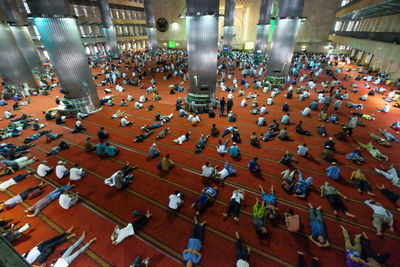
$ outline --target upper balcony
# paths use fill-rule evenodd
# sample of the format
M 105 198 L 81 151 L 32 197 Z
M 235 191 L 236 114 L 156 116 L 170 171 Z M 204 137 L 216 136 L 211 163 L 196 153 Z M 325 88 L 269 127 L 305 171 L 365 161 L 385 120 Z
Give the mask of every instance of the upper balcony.
M 336 18 L 343 20 L 352 20 L 369 18 L 389 15 L 396 14 L 400 13 L 400 0 L 342 0 L 342 6 L 340 10 L 336 14 Z

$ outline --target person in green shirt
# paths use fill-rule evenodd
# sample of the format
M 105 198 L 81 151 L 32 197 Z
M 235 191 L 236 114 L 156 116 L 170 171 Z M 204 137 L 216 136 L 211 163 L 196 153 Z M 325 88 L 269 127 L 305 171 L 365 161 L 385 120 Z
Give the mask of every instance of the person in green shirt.
M 253 207 L 253 224 L 255 228 L 257 233 L 261 238 L 265 238 L 268 237 L 268 230 L 266 224 L 266 215 L 265 217 L 266 206 L 264 201 L 260 204 L 258 199 L 256 196 L 256 202 Z

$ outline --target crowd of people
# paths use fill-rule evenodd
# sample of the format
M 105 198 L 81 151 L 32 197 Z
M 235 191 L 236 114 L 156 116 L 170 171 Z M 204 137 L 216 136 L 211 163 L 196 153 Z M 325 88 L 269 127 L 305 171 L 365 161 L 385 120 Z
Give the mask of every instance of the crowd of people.
M 266 162 L 267 153 L 284 153 L 278 163 L 286 168 L 281 173 L 281 188 L 277 189 L 271 184 L 269 193 L 264 191 L 263 185 L 259 184 L 260 192 L 249 190 L 257 198 L 252 207 L 252 224 L 259 239 L 272 238 L 271 226 L 281 225 L 290 233 L 302 231 L 301 224 L 308 222 L 310 227 L 309 239 L 319 247 L 330 247 L 324 223 L 324 214 L 330 211 L 318 205 L 327 200 L 335 217 L 341 212 L 356 222 L 357 212 L 350 213 L 344 201 L 363 193 L 373 197 L 382 194 L 400 210 L 400 194 L 396 191 L 400 184 L 400 172 L 393 163 L 388 170 L 383 166 L 371 170 L 390 181 L 394 185 L 371 185 L 366 172 L 366 161 L 389 161 L 393 154 L 384 155 L 376 145 L 393 148 L 399 140 L 394 135 L 399 133 L 399 122 L 380 122 L 388 128 L 370 132 L 371 141 L 360 137 L 361 127 L 375 123 L 375 115 L 360 113 L 366 105 L 350 103 L 349 93 L 361 96 L 359 100 L 368 102 L 368 97 L 383 96 L 386 92 L 377 86 L 383 86 L 387 76 L 362 69 L 359 78 L 368 80 L 371 75 L 377 76 L 372 85 L 362 88 L 353 81 L 351 88 L 346 88 L 344 81 L 353 79 L 354 70 L 349 57 L 341 55 L 299 54 L 293 57 L 286 88 L 276 86 L 265 80 L 266 63 L 249 53 L 237 52 L 218 56 L 218 70 L 217 97 L 211 104 L 200 109 L 186 109 L 184 94 L 188 78 L 186 52 L 161 50 L 152 56 L 144 52 L 124 52 L 119 60 L 92 54 L 88 60 L 90 67 L 102 73 L 93 75 L 99 87 L 106 87 L 100 103 L 113 113 L 110 119 L 118 119 L 123 130 L 133 132 L 132 128 L 137 125 L 141 133 L 135 132 L 132 147 L 151 139 L 146 153 L 162 176 L 177 168 L 185 168 L 185 162 L 177 153 L 157 148 L 168 134 L 174 136 L 170 146 L 179 148 L 194 140 L 193 158 L 200 162 L 204 158 L 199 156 L 205 150 L 209 159 L 225 157 L 223 160 L 204 160 L 196 173 L 202 176 L 208 184 L 192 204 L 194 223 L 187 245 L 181 256 L 187 267 L 200 263 L 202 243 L 207 232 L 206 221 L 199 223 L 199 217 L 204 215 L 220 195 L 220 191 L 227 191 L 230 177 L 243 175 L 242 169 L 248 169 L 248 176 L 262 178 L 269 172 Z M 47 152 L 47 157 L 55 157 L 59 153 L 70 148 L 72 144 L 63 138 L 64 132 L 55 133 L 46 129 L 48 124 L 64 124 L 69 120 L 55 109 L 43 111 L 46 124 L 41 124 L 38 118 L 20 112 L 17 104 L 13 114 L 9 108 L 5 110 L 4 117 L 8 122 L 7 128 L 1 129 L 2 139 L 16 138 L 28 127 L 36 132 L 23 140 L 25 145 L 17 146 L 11 143 L 1 144 L 2 174 L 8 178 L 0 183 L 1 192 L 21 182 L 34 173 L 23 174 L 19 172 L 38 160 L 29 153 L 33 142 L 45 134 L 47 142 L 62 138 L 59 144 Z M 37 166 L 35 175 L 43 180 L 39 185 L 30 188 L 1 203 L 2 210 L 8 210 L 27 199 L 33 199 L 41 194 L 46 185 L 46 177 L 54 176 L 59 180 L 69 178 L 74 184 L 69 183 L 52 191 L 25 210 L 27 217 L 35 217 L 57 198 L 62 209 L 71 209 L 79 200 L 79 194 L 71 189 L 86 179 L 87 171 L 74 162 L 68 170 L 66 161 L 60 160 L 56 166 L 50 166 L 46 158 Z M 98 157 L 111 159 L 125 152 L 103 125 L 98 128 L 97 139 L 86 132 L 85 119 L 91 115 L 78 112 L 71 133 L 87 135 L 83 150 Z M 379 266 L 389 259 L 390 253 L 378 254 L 371 249 L 366 233 L 356 235 L 353 246 L 346 228 L 341 226 L 344 238 L 347 266 Z M 70 230 L 39 244 L 23 255 L 28 263 L 45 262 L 56 246 L 75 236 Z M 393 233 L 394 216 L 389 207 L 371 199 L 359 201 L 372 210 L 373 225 L 378 236 L 383 235 L 386 224 Z M 119 245 L 125 238 L 137 234 L 150 220 L 152 213 L 148 210 L 145 214 L 124 226 L 117 225 L 111 235 L 112 245 Z M 246 206 L 245 192 L 249 185 L 233 189 L 220 220 L 227 220 L 232 214 L 234 222 L 239 223 L 242 207 Z M 133 171 L 141 166 L 126 164 L 104 180 L 104 184 L 118 191 L 130 187 L 133 182 Z M 309 219 L 301 218 L 286 202 L 281 209 L 277 194 L 288 194 L 283 198 L 294 198 L 304 202 L 314 194 L 321 197 L 316 209 L 309 201 Z M 12 219 L 4 218 L 0 220 L 0 233 L 11 243 L 29 228 L 29 223 L 19 228 L 11 224 Z M 73 250 L 86 238 L 85 233 L 57 260 L 54 266 L 67 266 L 93 242 L 95 237 L 73 254 Z M 237 230 L 235 234 L 237 266 L 249 266 L 251 246 L 245 244 Z M 171 212 L 178 213 L 185 203 L 183 190 L 177 188 L 166 201 Z M 211 133 L 194 137 L 198 132 L 195 128 L 178 131 L 172 121 L 181 120 L 189 128 L 212 121 Z M 154 115 L 154 121 L 144 125 L 134 122 L 130 109 L 145 109 Z M 48 95 L 56 83 L 52 73 L 40 80 L 41 85 L 35 94 Z M 344 195 L 340 183 L 345 180 L 341 167 L 353 170 L 346 181 L 354 183 L 357 193 Z M 164 94 L 176 95 L 174 107 L 165 114 L 157 107 Z M 329 162 L 327 169 L 315 171 L 324 175 L 309 171 L 307 162 Z M 390 102 L 397 96 L 387 91 L 385 106 L 376 110 L 385 113 L 390 112 Z M 303 142 L 298 144 L 295 152 L 290 151 L 288 143 L 296 139 L 301 135 Z M 314 135 L 325 139 L 319 149 L 310 145 Z M 161 88 L 158 84 L 159 79 L 176 82 L 168 88 Z M 139 257 L 132 262 L 132 266 L 146 265 L 150 262 Z M 319 118 L 319 127 L 313 130 L 308 127 L 309 121 Z M 282 149 L 269 149 L 269 143 L 276 138 Z M 348 150 L 338 149 L 336 143 L 347 139 Z M 298 250 L 298 266 L 304 266 L 304 253 Z M 274 110 L 274 106 L 281 94 L 285 98 L 282 106 Z M 338 160 L 344 152 L 350 162 L 342 163 Z M 64 102 L 57 96 L 55 102 L 61 110 Z M 244 225 L 239 227 L 243 233 L 251 230 Z M 313 257 L 313 266 L 318 266 L 319 258 Z M 216 161 L 225 163 L 222 167 L 212 165 Z M 248 118 L 254 121 L 250 126 L 246 129 Z M 294 114 L 295 110 L 302 116 L 300 121 Z M 303 173 L 313 173 L 314 179 L 310 175 L 303 177 Z M 135 210 L 133 215 L 138 216 L 141 211 Z M 243 119 L 244 113 L 252 114 Z M 120 105 L 115 101 L 121 97 Z M 16 103 L 22 100 L 13 98 Z M 247 160 L 242 166 L 243 157 Z

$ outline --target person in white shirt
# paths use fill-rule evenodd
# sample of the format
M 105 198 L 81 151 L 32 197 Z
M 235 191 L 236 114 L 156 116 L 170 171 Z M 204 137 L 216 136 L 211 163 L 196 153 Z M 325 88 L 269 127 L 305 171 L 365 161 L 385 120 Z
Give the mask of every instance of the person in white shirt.
M 347 92 L 345 92 L 342 96 L 343 101 L 344 100 L 348 100 L 349 98 L 349 96 Z
M 179 137 L 178 138 L 173 140 L 173 142 L 180 145 L 185 141 L 189 140 L 191 132 L 190 130 L 189 132 L 188 132 L 185 134 Z
M 183 197 L 183 193 L 176 191 L 175 193 L 170 195 L 169 198 L 169 202 L 168 207 L 173 210 L 176 210 L 184 204 L 184 200 L 182 199 Z
M 226 218 L 228 218 L 233 211 L 234 214 L 234 219 L 235 221 L 239 221 L 239 217 L 241 205 L 241 201 L 244 200 L 244 193 L 242 189 L 237 189 L 239 190 L 234 190 L 229 203 L 226 212 L 222 215 Z
M 137 101 L 136 103 L 135 101 L 135 106 L 134 104 L 135 109 L 139 109 L 143 108 L 143 104 L 141 104 L 141 103 Z
M 260 114 L 265 115 L 267 111 L 266 107 L 265 106 L 264 104 L 260 109 Z
M 308 98 L 310 94 L 308 91 L 309 90 L 304 91 L 303 94 L 304 98 Z
M 232 93 L 230 92 L 227 97 L 228 100 L 231 99 L 235 98 L 234 97 Z
M 225 155 L 226 154 L 228 150 L 227 148 L 227 144 L 229 140 L 228 138 L 225 142 L 226 143 L 222 143 L 222 141 L 220 138 L 219 143 L 219 144 L 217 148 L 217 152 L 221 155 Z
M 15 114 L 12 114 L 10 110 L 6 110 L 5 113 L 5 118 L 8 119 L 12 118 L 16 116 Z
M 123 92 L 124 90 L 124 89 L 121 85 L 117 84 L 116 86 L 116 90 L 120 92 Z
M 382 224 L 386 223 L 389 227 L 391 232 L 394 232 L 393 224 L 394 222 L 392 213 L 387 210 L 383 207 L 381 203 L 377 202 L 374 203 L 376 204 L 372 204 L 373 200 L 366 200 L 364 203 L 368 206 L 373 210 L 373 225 L 378 233 L 375 233 L 379 236 L 382 235 Z
M 46 164 L 49 162 L 46 160 L 44 160 L 37 168 L 37 172 L 38 176 L 43 177 L 48 175 L 53 172 L 53 171 L 52 167 L 48 167 Z
M 300 145 L 298 146 L 298 150 L 297 152 L 299 156 L 303 156 L 304 158 L 307 154 L 308 150 L 307 144 L 302 144 L 304 145 Z
M 390 106 L 389 102 L 386 102 L 385 105 L 384 109 L 377 108 L 377 110 L 381 112 L 388 113 L 390 110 Z
M 24 175 L 20 174 L 14 177 L 0 183 L 0 191 L 6 191 L 8 187 L 9 187 L 16 184 L 24 179 L 30 175 L 32 173 L 29 173 Z
M 133 101 L 134 99 L 131 93 L 127 96 L 127 101 Z
M 302 111 L 299 112 L 304 116 L 309 116 L 311 112 L 311 109 L 308 107 L 304 107 L 306 108 Z
M 356 127 L 358 118 L 357 116 L 352 116 L 348 124 L 348 136 L 352 136 L 353 129 Z
M 273 103 L 273 98 L 269 97 L 271 98 L 268 98 L 266 103 L 268 104 L 266 105 L 272 105 Z
M 78 247 L 85 237 L 85 232 L 83 232 L 83 233 L 79 240 L 77 241 L 66 250 L 62 256 L 62 257 L 57 260 L 53 267 L 68 267 L 73 261 L 74 260 L 89 247 L 91 243 L 92 243 L 97 239 L 95 238 L 91 239 L 87 244 L 83 246 L 78 250 L 74 253 L 72 255 L 73 250 Z
M 207 161 L 205 165 L 202 166 L 202 176 L 208 178 L 212 178 L 216 176 L 217 174 L 216 169 L 218 168 L 216 167 L 212 167 L 210 163 L 210 162 Z
M 79 201 L 79 194 L 78 192 L 70 193 L 69 194 L 67 190 L 64 190 L 62 194 L 60 195 L 59 200 L 59 204 L 62 208 L 67 209 L 68 209 L 74 205 Z
M 111 236 L 112 244 L 116 245 L 123 241 L 126 237 L 130 236 L 135 235 L 135 233 L 144 227 L 144 226 L 149 220 L 152 215 L 148 209 L 147 213 L 135 221 L 126 225 L 127 226 L 121 229 L 117 224 Z
M 142 103 L 143 103 L 147 101 L 147 99 L 143 94 L 141 97 L 140 95 L 139 102 Z
M 217 178 L 221 180 L 223 180 L 227 177 L 231 175 L 232 175 L 236 174 L 236 170 L 232 169 L 228 162 L 225 162 L 224 167 L 222 170 L 217 173 Z
M 242 107 L 246 107 L 247 105 L 245 97 L 241 102 L 240 106 Z
M 133 121 L 129 121 L 127 120 L 128 118 L 129 117 L 125 116 L 121 119 L 120 124 L 122 127 L 126 127 L 133 124 Z
M 257 124 L 260 126 L 265 126 L 266 124 L 265 118 L 261 116 L 261 118 L 260 116 L 257 120 Z
M 323 95 L 319 95 L 318 98 L 319 102 L 318 100 L 319 104 L 324 104 L 325 102 L 325 97 Z
M 55 172 L 56 170 L 56 176 L 60 179 L 61 179 L 69 175 L 70 173 L 70 172 L 65 166 L 66 162 L 63 161 L 59 161 L 57 166 L 56 167 Z
M 70 180 L 80 180 L 85 174 L 85 170 L 84 172 L 82 168 L 78 168 L 79 165 L 77 164 L 75 164 L 73 168 L 70 169 Z

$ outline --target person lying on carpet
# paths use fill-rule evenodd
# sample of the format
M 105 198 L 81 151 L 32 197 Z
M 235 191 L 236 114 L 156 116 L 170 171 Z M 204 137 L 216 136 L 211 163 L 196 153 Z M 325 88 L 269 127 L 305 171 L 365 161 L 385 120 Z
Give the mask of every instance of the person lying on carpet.
M 147 213 L 141 216 L 140 218 L 133 222 L 129 223 L 123 228 L 122 229 L 117 225 L 114 230 L 111 236 L 112 243 L 113 245 L 117 245 L 121 243 L 124 239 L 130 236 L 134 235 L 145 226 L 151 217 L 152 215 L 148 209 Z
M 10 119 L 16 116 L 16 114 L 12 114 L 10 110 L 9 109 L 5 111 L 5 115 L 4 115 L 6 119 Z
M 2 160 L 1 163 L 5 168 L 6 169 L 2 170 L 1 171 L 2 167 L 0 167 L 0 176 L 2 176 L 12 174 L 16 172 L 17 170 L 22 169 L 36 161 L 38 160 L 35 157 L 29 158 L 30 155 L 27 156 L 21 157 L 14 160 Z
M 141 130 L 144 131 L 148 132 L 152 130 L 163 126 L 165 124 L 161 122 L 162 123 L 155 123 L 151 125 L 145 125 L 141 127 Z
M 240 236 L 238 232 L 236 232 L 236 266 L 249 266 L 249 259 L 250 247 L 246 246 L 243 244 L 242 243 Z
M 361 152 L 360 147 L 357 147 L 350 153 L 346 155 L 346 158 L 354 162 L 355 163 L 360 165 L 360 164 L 364 163 L 364 160 L 362 156 L 361 158 Z
M 135 142 L 142 142 L 154 132 L 152 131 L 148 131 L 150 132 L 139 134 L 141 135 L 137 135 L 133 141 L 133 142 L 137 143 Z
M 394 164 L 391 164 L 389 169 L 386 169 L 382 166 L 381 165 L 382 170 L 375 168 L 374 169 L 377 173 L 383 176 L 387 179 L 392 182 L 392 184 L 398 187 L 400 187 L 400 171 L 394 168 Z
M 309 136 L 311 135 L 309 131 L 304 130 L 303 126 L 302 125 L 303 122 L 301 121 L 298 122 L 300 123 L 296 125 L 296 132 L 303 135 Z
M 46 141 L 49 142 L 50 142 L 59 138 L 63 136 L 63 133 L 62 132 L 58 134 L 54 134 L 50 132 L 53 130 L 46 130 L 46 134 L 45 132 L 46 137 Z
M 87 244 L 83 246 L 78 250 L 74 253 L 72 255 L 73 250 L 78 247 L 85 237 L 85 232 L 83 232 L 83 233 L 79 240 L 69 247 L 55 263 L 52 267 L 67 267 L 82 253 L 90 246 L 90 244 L 97 240 L 96 239 L 96 238 L 91 239 Z
M 126 113 L 126 111 L 117 110 L 111 117 L 111 119 L 115 119 L 120 117 Z
M 388 225 L 391 232 L 394 232 L 393 224 L 394 222 L 392 213 L 383 207 L 381 203 L 377 202 L 376 201 L 374 205 L 372 200 L 373 199 L 364 201 L 365 204 L 370 207 L 373 211 L 373 220 L 372 224 L 376 230 L 376 235 L 380 236 L 381 234 L 382 236 L 382 227 L 383 223 Z
M 283 223 L 286 229 L 290 232 L 295 232 L 299 231 L 300 227 L 300 222 L 299 215 L 295 214 L 293 210 L 294 209 L 289 209 L 289 211 L 288 213 L 284 213 L 284 216 L 282 217 Z
M 36 140 L 47 133 L 47 131 L 41 131 L 39 132 L 38 132 L 30 136 L 25 139 L 24 138 L 24 143 L 27 144 L 35 140 Z
M 306 196 L 307 191 L 308 187 L 312 184 L 312 177 L 309 177 L 305 180 L 303 180 L 303 177 L 301 172 L 299 171 L 301 170 L 297 170 L 298 172 L 299 177 L 298 178 L 298 182 L 295 183 L 293 188 L 295 197 L 301 198 L 305 198 Z
M 400 211 L 400 194 L 385 188 L 385 187 L 382 183 L 382 186 L 377 185 L 378 189 L 394 204 L 395 204 L 397 211 Z
M 41 210 L 47 206 L 55 200 L 59 198 L 59 197 L 63 191 L 64 190 L 69 190 L 73 187 L 76 186 L 69 183 L 68 184 L 62 187 L 58 188 L 54 190 L 46 196 L 41 199 L 35 203 L 35 204 L 28 208 L 23 211 L 26 213 L 33 213 L 31 214 L 27 214 L 26 217 L 37 217 L 41 211 Z
M 384 159 L 387 161 L 389 161 L 388 157 L 380 152 L 379 149 L 374 146 L 372 142 L 367 143 L 369 144 L 364 144 L 357 141 L 357 144 L 361 147 L 365 149 L 370 153 L 372 157 L 380 161 L 383 159 Z
M 131 183 L 133 178 L 133 174 L 131 174 L 132 171 L 138 167 L 136 166 L 131 166 L 129 162 L 125 162 L 127 163 L 118 171 L 114 173 L 111 177 L 104 180 L 105 184 L 111 187 L 115 187 L 120 190 L 124 189 L 125 188 Z
M 222 134 L 222 138 L 235 130 L 233 129 L 236 129 L 236 126 L 230 126 L 226 128 Z
M 209 137 L 208 135 L 204 138 L 203 134 L 202 133 L 198 142 L 195 146 L 195 153 L 197 154 L 201 153 L 203 149 L 204 149 L 206 144 Z
M 323 150 L 320 154 L 321 158 L 324 160 L 329 162 L 333 162 L 334 158 L 333 157 L 333 152 L 330 146 L 328 145 L 326 146 L 325 146 Z
M 202 190 L 202 194 L 200 196 L 191 206 L 191 207 L 196 209 L 196 215 L 200 215 L 204 210 L 206 207 L 211 205 L 215 199 L 217 195 L 218 191 L 218 186 L 213 186 L 215 187 L 207 187 Z M 200 203 L 200 207 L 197 209 L 196 204 Z
M 62 114 L 58 114 L 58 116 L 56 118 L 56 123 L 57 125 L 64 124 L 65 122 L 65 118 L 67 117 L 60 115 Z
M 29 148 L 34 145 L 33 144 L 25 145 L 16 147 L 10 143 L 7 143 L 10 145 L 4 144 L 4 145 L 0 150 L 1 157 L 2 156 L 6 159 L 11 160 L 18 159 L 16 158 L 23 157 L 21 156 L 30 152 Z
M 395 138 L 392 134 L 387 131 L 387 129 L 382 130 L 378 128 L 378 130 L 386 139 L 387 140 L 393 142 L 393 141 L 395 142 L 399 142 L 399 140 Z
M 227 145 L 229 141 L 229 139 L 226 140 L 224 144 L 221 139 L 219 139 L 217 148 L 217 152 L 222 156 L 225 155 L 228 151 Z
M 21 237 L 22 233 L 30 229 L 30 225 L 27 223 L 21 227 L 16 226 L 12 224 L 10 227 L 7 226 L 2 229 L 0 227 L 2 237 L 5 239 L 10 243 L 14 242 L 14 241 L 20 237 Z
M 388 253 L 377 254 L 371 247 L 368 237 L 365 232 L 362 232 L 363 236 L 361 238 L 361 253 L 362 257 L 366 262 L 368 267 L 369 266 L 382 266 L 379 264 L 383 264 L 382 265 L 389 259 L 391 255 Z
M 30 173 L 24 174 L 26 175 L 20 174 L 19 174 L 16 176 L 0 183 L 0 191 L 5 191 L 11 186 L 16 184 L 21 181 L 33 173 L 28 172 Z
M 156 139 L 158 140 L 164 138 L 169 132 L 169 128 L 167 128 L 169 127 L 165 128 L 156 135 Z
M 381 137 L 377 135 L 372 132 L 368 132 L 372 140 L 383 146 L 387 147 L 391 147 L 391 143 L 384 138 Z
M 204 233 L 204 226 L 206 222 L 207 221 L 203 221 L 200 225 L 199 223 L 196 216 L 194 218 L 194 224 L 188 242 L 187 247 L 188 248 L 183 251 L 183 258 L 186 264 L 186 267 L 191 267 L 195 264 L 197 264 L 200 262 L 202 255 L 200 252 L 202 244 Z
M 366 191 L 368 195 L 374 196 L 374 195 L 371 191 L 371 189 L 370 184 L 365 176 L 361 171 L 362 170 L 358 169 L 354 171 L 353 171 L 351 175 L 350 180 L 354 181 L 356 187 L 359 193 L 361 193 L 364 191 Z
M 312 203 L 308 203 L 309 207 L 310 221 L 310 226 L 312 230 L 312 232 L 310 236 L 309 235 L 309 239 L 319 247 L 328 247 L 329 243 L 324 231 L 324 226 L 322 214 L 320 210 L 322 206 L 320 206 L 316 209 L 310 204 Z
M 55 155 L 64 150 L 68 149 L 70 146 L 69 144 L 64 141 L 61 141 L 58 145 L 52 148 L 47 154 L 49 156 Z
M 361 258 L 361 248 L 362 250 L 361 243 L 361 234 L 356 234 L 354 238 L 354 245 L 352 245 L 352 243 L 348 233 L 346 229 L 341 225 L 340 225 L 343 235 L 345 243 L 345 247 L 346 261 L 347 266 L 366 266 L 366 262 L 362 259 Z
M 266 205 L 264 201 L 263 200 L 260 206 L 259 200 L 256 196 L 256 202 L 253 207 L 253 217 L 252 221 L 255 228 L 258 236 L 263 239 L 268 237 L 267 221 L 266 212 Z
M 3 202 L 2 200 L 0 203 L 0 211 L 12 209 L 13 207 L 29 198 L 30 199 L 32 199 L 42 193 L 42 189 L 47 185 L 43 181 L 37 186 L 29 188 L 21 193 Z
M 36 131 L 46 126 L 46 124 L 40 124 L 38 123 L 39 119 L 35 119 L 35 121 L 30 124 L 31 128 Z
M 241 189 L 237 189 L 239 190 L 234 190 L 227 207 L 226 212 L 222 214 L 225 218 L 231 217 L 230 216 L 230 215 L 233 211 L 234 216 L 234 220 L 238 222 L 239 220 L 238 216 L 239 217 L 241 205 L 241 201 L 245 202 L 244 201 L 244 191 Z
M 170 120 L 173 116 L 173 113 L 171 113 L 168 115 L 162 115 L 158 112 L 157 111 L 155 118 L 156 121 L 160 121 L 164 124 L 170 121 Z
M 269 130 L 272 131 L 276 132 L 279 131 L 279 124 L 280 126 L 279 122 L 277 122 L 274 118 L 273 121 L 272 125 L 269 126 Z
M 174 143 L 181 145 L 184 141 L 188 141 L 190 137 L 191 131 L 187 132 L 183 135 L 173 140 Z
M 329 184 L 329 182 L 325 182 L 320 188 L 320 193 L 322 198 L 325 197 L 327 198 L 330 205 L 333 210 L 333 214 L 337 217 L 339 209 L 347 216 L 354 218 L 355 216 L 347 211 L 347 209 L 344 204 L 342 200 L 342 198 L 346 199 L 347 200 L 348 198 L 337 190 L 337 189 Z
M 23 254 L 22 255 L 22 256 L 28 264 L 33 264 L 36 260 L 41 264 L 43 264 L 55 249 L 57 245 L 62 244 L 71 238 L 75 237 L 75 233 L 71 234 L 73 227 L 72 227 L 65 232 L 44 241 L 42 241 L 30 250 Z
M 82 125 L 81 121 L 78 120 L 75 124 L 75 126 L 73 130 L 72 129 L 72 133 L 80 133 L 86 131 L 86 128 Z

